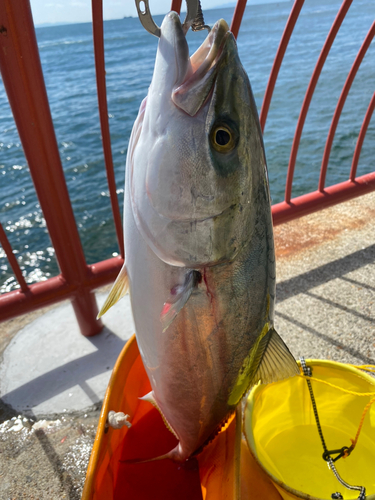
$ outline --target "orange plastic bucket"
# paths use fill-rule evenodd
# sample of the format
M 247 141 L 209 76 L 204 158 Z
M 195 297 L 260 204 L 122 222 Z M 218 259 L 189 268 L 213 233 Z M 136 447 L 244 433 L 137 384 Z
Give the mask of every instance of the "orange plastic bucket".
M 233 491 L 233 463 L 235 428 L 235 418 L 197 458 L 190 459 L 185 465 L 177 464 L 169 460 L 134 464 L 123 462 L 128 459 L 156 457 L 168 451 L 176 445 L 176 439 L 166 428 L 158 412 L 148 403 L 138 399 L 150 391 L 150 385 L 140 356 L 134 335 L 124 347 L 115 365 L 104 400 L 96 437 L 91 455 L 82 496 L 82 500 L 117 500 L 126 498 L 128 500 L 234 500 Z M 242 500 L 281 500 L 281 496 L 249 452 L 246 444 L 242 441 L 241 464 L 241 482 Z M 109 410 L 120 411 L 131 416 L 132 429 L 125 427 L 119 430 L 110 428 L 105 432 L 106 420 Z

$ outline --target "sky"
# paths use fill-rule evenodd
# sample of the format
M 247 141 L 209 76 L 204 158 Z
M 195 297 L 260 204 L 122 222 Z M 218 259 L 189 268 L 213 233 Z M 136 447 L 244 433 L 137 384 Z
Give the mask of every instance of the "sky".
M 87 22 L 91 21 L 91 0 L 31 0 L 31 4 L 33 15 L 35 25 L 47 23 L 70 22 L 68 23 Z M 124 16 L 137 16 L 137 13 L 134 0 L 103 0 L 103 15 L 105 20 L 124 18 Z M 152 14 L 162 14 L 166 13 L 170 10 L 171 0 L 149 0 L 149 4 Z M 225 3 L 225 0 L 203 0 L 201 2 L 203 9 L 208 9 Z
M 35 25 L 65 22 L 70 23 L 91 22 L 91 0 L 31 0 L 31 6 Z M 137 16 L 137 13 L 134 0 L 103 0 L 103 15 L 105 20 L 115 19 L 119 19 L 125 16 Z M 171 0 L 149 0 L 150 9 L 152 14 L 165 14 L 170 10 Z M 201 0 L 203 10 L 213 8 L 225 4 L 232 3 L 228 0 Z M 248 4 L 261 3 L 263 0 L 249 0 Z M 181 6 L 184 11 L 185 2 Z

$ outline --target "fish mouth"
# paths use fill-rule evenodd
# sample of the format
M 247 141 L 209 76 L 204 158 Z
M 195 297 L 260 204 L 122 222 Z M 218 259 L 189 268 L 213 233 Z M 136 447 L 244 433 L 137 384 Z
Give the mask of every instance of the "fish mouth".
M 190 71 L 186 72 L 183 82 L 175 88 L 172 94 L 172 100 L 176 106 L 193 116 L 199 111 L 209 95 L 215 79 L 217 69 L 228 38 L 230 34 L 228 25 L 225 20 L 221 19 L 215 23 L 215 24 L 203 43 L 190 58 Z
M 223 44 L 229 30 L 228 25 L 224 19 L 220 19 L 215 24 L 203 43 L 190 58 L 193 74 L 187 81 L 182 84 L 182 86 L 194 80 L 197 80 L 203 77 L 212 67 L 222 52 Z

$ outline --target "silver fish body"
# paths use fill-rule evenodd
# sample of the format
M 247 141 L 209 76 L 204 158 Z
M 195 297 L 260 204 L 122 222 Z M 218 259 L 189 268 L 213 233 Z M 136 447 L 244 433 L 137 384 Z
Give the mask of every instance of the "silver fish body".
M 200 49 L 191 58 L 178 15 L 172 12 L 163 20 L 153 79 L 134 126 L 128 150 L 124 209 L 126 266 L 138 345 L 152 388 L 150 399 L 156 405 L 179 440 L 178 446 L 167 455 L 174 460 L 184 461 L 211 439 L 233 412 L 250 385 L 258 381 L 269 382 L 297 373 L 298 369 L 291 355 L 273 328 L 275 292 L 275 260 L 269 190 L 264 150 L 257 112 L 248 78 L 240 63 L 235 40 L 224 20 L 217 23 Z

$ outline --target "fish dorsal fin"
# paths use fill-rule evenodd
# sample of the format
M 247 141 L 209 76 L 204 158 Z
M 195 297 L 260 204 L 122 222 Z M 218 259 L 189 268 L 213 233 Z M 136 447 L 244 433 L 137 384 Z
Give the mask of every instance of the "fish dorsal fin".
M 125 262 L 111 289 L 108 296 L 97 317 L 98 320 L 102 316 L 128 292 L 129 288 L 128 277 L 125 265 Z
M 153 391 L 152 391 L 147 394 L 139 399 L 146 401 L 150 403 L 157 409 L 161 416 L 165 425 L 170 432 L 177 438 L 175 439 L 179 439 L 176 433 L 172 427 L 167 420 L 157 403 L 154 396 Z
M 160 320 L 162 324 L 163 332 L 167 329 L 187 302 L 193 290 L 196 286 L 200 279 L 200 274 L 196 271 L 192 270 L 187 273 L 185 277 L 185 281 L 183 285 L 175 286 L 167 302 L 165 302 L 162 311 L 160 315 Z
M 255 366 L 257 364 L 257 360 L 259 360 L 259 364 L 252 380 L 252 384 L 256 383 L 259 381 L 264 384 L 275 382 L 296 375 L 300 373 L 298 366 L 293 356 L 284 342 L 274 328 L 272 326 L 265 336 L 261 340 L 259 344 L 254 362 Z

